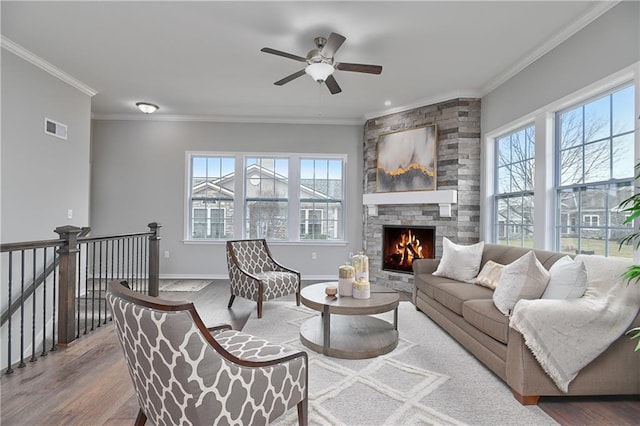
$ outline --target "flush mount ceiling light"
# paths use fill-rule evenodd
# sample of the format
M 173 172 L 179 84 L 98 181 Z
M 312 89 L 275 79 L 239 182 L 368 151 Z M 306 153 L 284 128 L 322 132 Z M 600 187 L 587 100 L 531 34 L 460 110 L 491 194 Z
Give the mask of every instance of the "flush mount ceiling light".
M 146 114 L 150 114 L 156 111 L 156 110 L 160 108 L 156 105 L 150 103 L 144 102 L 137 102 L 136 105 L 140 110 L 141 111 Z
M 305 68 L 305 72 L 313 78 L 317 82 L 323 82 L 334 72 L 335 68 L 331 64 L 323 62 L 313 63 L 309 65 Z

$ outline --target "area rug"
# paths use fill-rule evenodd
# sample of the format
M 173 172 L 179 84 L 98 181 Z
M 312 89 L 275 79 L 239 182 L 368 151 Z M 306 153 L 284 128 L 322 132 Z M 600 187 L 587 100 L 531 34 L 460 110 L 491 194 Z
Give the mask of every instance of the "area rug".
M 553 425 L 558 424 L 537 406 L 523 406 L 515 400 L 508 387 L 470 354 L 409 302 L 400 302 L 398 325 L 400 337 L 398 347 L 389 354 L 366 360 L 348 360 L 326 357 L 307 348 L 299 342 L 299 327 L 305 320 L 320 313 L 301 307 L 296 307 L 293 302 L 271 302 L 264 304 L 263 318 L 258 320 L 253 312 L 243 331 L 305 351 L 309 354 L 309 425 L 541 425 Z M 293 408 L 273 424 L 292 425 L 297 424 L 297 411 Z M 378 316 L 392 321 L 392 312 Z
M 159 283 L 159 292 L 196 292 L 201 290 L 212 282 L 212 280 L 196 280 L 192 279 L 186 280 L 174 280 L 162 279 Z

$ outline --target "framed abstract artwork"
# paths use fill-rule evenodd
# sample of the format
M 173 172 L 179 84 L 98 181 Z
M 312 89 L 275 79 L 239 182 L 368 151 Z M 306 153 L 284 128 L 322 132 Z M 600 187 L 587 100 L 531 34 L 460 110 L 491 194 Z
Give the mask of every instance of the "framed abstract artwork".
M 436 190 L 437 140 L 436 124 L 427 126 L 383 134 L 379 136 L 377 148 L 377 192 L 419 191 Z

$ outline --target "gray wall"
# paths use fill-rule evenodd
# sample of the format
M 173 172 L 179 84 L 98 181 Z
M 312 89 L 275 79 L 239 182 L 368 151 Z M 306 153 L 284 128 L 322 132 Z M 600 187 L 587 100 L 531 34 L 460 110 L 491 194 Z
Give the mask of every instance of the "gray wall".
M 347 154 L 347 180 L 346 233 L 347 245 L 332 245 L 289 243 L 274 243 L 270 245 L 275 256 L 285 264 L 301 271 L 303 278 L 337 277 L 337 267 L 348 259 L 349 253 L 360 251 L 362 244 L 362 126 L 311 125 L 299 124 L 265 124 L 159 121 L 146 120 L 134 121 L 93 120 L 92 149 L 91 224 L 93 235 L 142 231 L 150 221 L 161 222 L 161 252 L 170 251 L 170 259 L 161 258 L 160 277 L 184 278 L 193 277 L 227 277 L 224 243 L 184 243 L 185 155 L 186 151 L 200 151 L 266 153 L 324 153 Z M 317 256 L 316 260 L 311 259 L 313 251 Z
M 90 97 L 37 67 L 2 49 L 2 104 L 1 201 L 1 239 L 3 243 L 39 239 L 53 239 L 58 237 L 53 231 L 57 227 L 63 225 L 87 226 L 89 222 L 90 140 Z M 44 134 L 44 121 L 45 117 L 68 125 L 68 139 L 64 140 Z M 73 212 L 73 219 L 67 219 L 67 212 L 70 208 Z
M 626 1 L 616 6 L 516 75 L 482 98 L 482 118 L 481 123 L 483 134 L 490 132 L 541 107 L 559 99 L 630 65 L 640 60 L 640 2 Z

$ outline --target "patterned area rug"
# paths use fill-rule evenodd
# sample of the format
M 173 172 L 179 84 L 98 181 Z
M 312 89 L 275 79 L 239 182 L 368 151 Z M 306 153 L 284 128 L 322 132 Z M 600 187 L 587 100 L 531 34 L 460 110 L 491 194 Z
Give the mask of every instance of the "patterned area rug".
M 159 291 L 164 292 L 196 292 L 201 290 L 212 282 L 212 280 L 174 280 L 162 279 L 159 283 Z
M 326 357 L 305 347 L 300 343 L 298 331 L 304 320 L 319 314 L 304 307 L 296 307 L 294 302 L 271 302 L 264 304 L 263 318 L 258 320 L 254 313 L 242 330 L 277 343 L 282 343 L 308 352 L 310 361 L 309 376 L 309 420 L 311 425 L 551 425 L 558 424 L 537 406 L 523 406 L 516 401 L 505 384 L 409 302 L 400 302 L 399 321 L 400 340 L 397 348 L 388 354 L 367 360 L 348 360 Z M 274 423 L 278 425 L 297 425 L 297 411 L 292 409 Z M 392 312 L 379 316 L 392 322 Z

